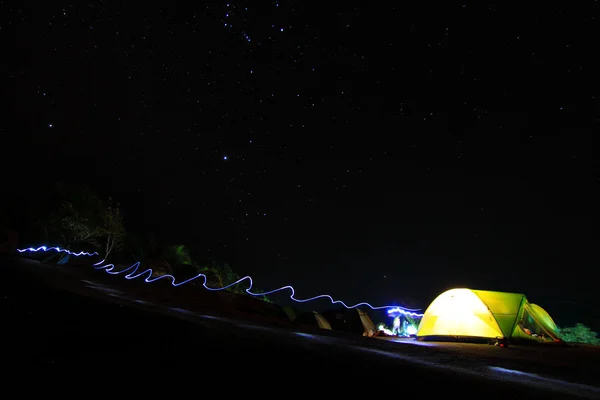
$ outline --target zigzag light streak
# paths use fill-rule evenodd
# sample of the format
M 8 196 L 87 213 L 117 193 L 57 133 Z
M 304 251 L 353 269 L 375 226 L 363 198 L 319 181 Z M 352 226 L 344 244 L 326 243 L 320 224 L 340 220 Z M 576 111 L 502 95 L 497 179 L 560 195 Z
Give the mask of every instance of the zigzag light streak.
M 35 252 L 42 251 L 46 252 L 47 251 L 54 250 L 60 253 L 61 252 L 65 252 L 68 254 L 75 256 L 91 256 L 98 255 L 98 253 L 97 252 L 91 253 L 82 251 L 77 253 L 71 252 L 72 251 L 66 249 L 62 249 L 58 247 L 53 247 L 41 246 L 37 248 L 35 248 L 17 249 L 17 251 L 21 253 L 28 252 Z
M 250 276 L 246 276 L 224 287 L 214 288 L 207 286 L 207 276 L 201 273 L 193 277 L 180 282 L 176 282 L 176 278 L 172 275 L 166 274 L 152 278 L 153 270 L 149 268 L 139 273 L 140 262 L 137 262 L 125 269 L 116 271 L 114 264 L 109 264 L 101 265 L 105 260 L 101 261 L 93 264 L 95 270 L 103 270 L 107 273 L 113 275 L 117 275 L 125 273 L 129 271 L 124 277 L 129 280 L 137 279 L 145 275 L 144 281 L 147 283 L 152 283 L 162 279 L 170 279 L 172 286 L 178 287 L 201 278 L 203 279 L 202 286 L 209 291 L 220 291 L 225 290 L 239 284 L 244 281 L 249 281 L 249 287 L 244 291 L 252 296 L 264 296 L 286 290 L 291 290 L 290 299 L 301 304 L 319 299 L 329 299 L 332 304 L 340 304 L 348 309 L 353 309 L 363 305 L 373 310 L 392 309 L 397 312 L 414 317 L 422 317 L 423 314 L 416 313 L 417 309 L 411 309 L 395 306 L 380 306 L 376 307 L 366 302 L 359 303 L 349 306 L 340 300 L 335 300 L 332 296 L 324 294 L 305 299 L 299 299 L 295 298 L 295 291 L 293 287 L 289 285 L 278 288 L 267 292 L 257 293 L 252 293 L 253 281 Z M 19 250 L 19 252 L 44 250 L 47 251 L 45 245 L 37 249 L 29 249 Z M 91 255 L 83 253 L 69 253 L 77 255 Z

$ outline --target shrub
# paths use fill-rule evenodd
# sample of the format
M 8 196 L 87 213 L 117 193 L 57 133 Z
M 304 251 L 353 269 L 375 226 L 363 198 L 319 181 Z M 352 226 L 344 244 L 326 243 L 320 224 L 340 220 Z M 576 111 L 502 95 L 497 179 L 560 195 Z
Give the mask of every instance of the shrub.
M 558 332 L 562 340 L 566 342 L 582 343 L 596 345 L 600 345 L 600 340 L 597 333 L 593 331 L 588 327 L 578 322 L 574 327 L 559 328 Z

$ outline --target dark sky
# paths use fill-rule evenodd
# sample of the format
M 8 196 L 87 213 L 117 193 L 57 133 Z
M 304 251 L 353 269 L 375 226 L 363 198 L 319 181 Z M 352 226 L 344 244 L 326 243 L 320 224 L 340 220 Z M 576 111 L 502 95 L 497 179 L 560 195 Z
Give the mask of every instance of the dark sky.
M 510 7 L 484 2 L 451 3 L 403 2 L 398 6 L 369 2 L 280 2 L 151 2 L 142 7 L 107 1 L 65 2 L 26 2 L 2 13 L 0 31 L 16 44 L 16 57 L 1 62 L 6 85 L 15 94 L 11 118 L 2 118 L 2 138 L 12 144 L 2 162 L 9 189 L 30 194 L 36 186 L 22 181 L 25 177 L 86 182 L 121 202 L 129 229 L 155 231 L 164 241 L 187 244 L 199 258 L 209 256 L 228 262 L 241 274 L 250 274 L 264 290 L 291 283 L 301 298 L 326 292 L 350 303 L 362 301 L 385 305 L 397 301 L 424 308 L 441 291 L 454 287 L 523 292 L 564 321 L 578 309 L 586 323 L 597 323 L 597 233 L 600 176 L 597 142 L 599 103 L 597 40 L 600 36 L 598 0 L 546 3 L 543 8 Z

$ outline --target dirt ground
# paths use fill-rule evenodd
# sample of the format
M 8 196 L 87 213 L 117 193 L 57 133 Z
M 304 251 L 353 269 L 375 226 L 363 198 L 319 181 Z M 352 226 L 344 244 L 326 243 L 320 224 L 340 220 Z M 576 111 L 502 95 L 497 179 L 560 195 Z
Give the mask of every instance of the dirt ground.
M 275 308 L 259 300 L 207 292 L 200 287 L 174 288 L 169 285 L 139 283 L 82 266 L 72 267 L 49 266 L 12 257 L 0 256 L 2 303 L 5 342 L 4 361 L 31 371 L 52 370 L 75 374 L 83 371 L 126 370 L 133 374 L 143 371 L 169 371 L 169 377 L 193 372 L 215 383 L 224 379 L 277 380 L 304 382 L 298 390 L 314 394 L 309 388 L 316 382 L 330 382 L 321 394 L 340 395 L 344 392 L 355 395 L 356 387 L 350 377 L 362 378 L 371 377 L 372 394 L 390 391 L 385 379 L 403 380 L 404 393 L 419 394 L 427 382 L 449 395 L 496 398 L 514 395 L 545 398 L 600 398 L 600 353 L 596 347 L 512 346 L 505 348 L 487 345 L 423 342 L 385 338 L 368 338 L 293 324 Z M 265 394 L 265 387 L 252 390 Z M 243 388 L 228 384 L 231 390 Z

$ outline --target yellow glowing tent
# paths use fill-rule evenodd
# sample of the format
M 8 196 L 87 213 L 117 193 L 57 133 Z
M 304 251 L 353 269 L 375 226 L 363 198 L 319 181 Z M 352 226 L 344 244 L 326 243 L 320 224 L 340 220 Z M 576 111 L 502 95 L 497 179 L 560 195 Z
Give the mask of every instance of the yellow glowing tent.
M 451 338 L 494 339 L 498 338 L 518 340 L 551 341 L 560 341 L 556 325 L 548 313 L 540 306 L 528 302 L 524 294 L 477 290 L 462 288 L 448 290 L 437 297 L 426 310 L 421 320 L 417 333 L 417 340 L 442 340 Z

